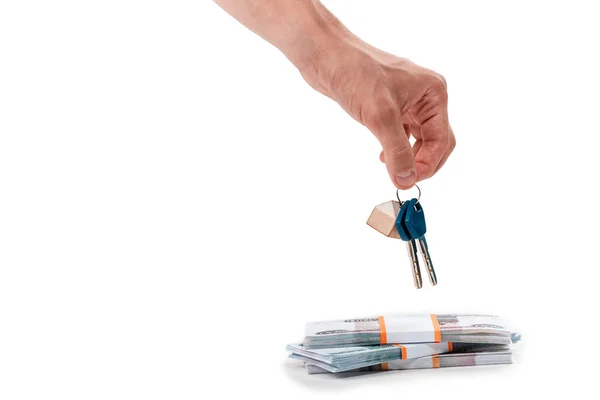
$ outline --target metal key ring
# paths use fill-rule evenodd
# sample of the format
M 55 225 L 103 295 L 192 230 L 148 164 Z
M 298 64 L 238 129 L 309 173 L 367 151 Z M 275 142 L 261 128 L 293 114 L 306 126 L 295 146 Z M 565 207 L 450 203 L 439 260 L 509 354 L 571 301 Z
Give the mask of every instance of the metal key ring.
M 417 200 L 415 204 L 418 204 L 420 200 L 421 196 L 421 190 L 419 186 L 415 184 L 414 186 L 417 188 L 418 192 L 418 196 Z M 398 200 L 400 204 L 403 204 L 403 202 L 400 198 L 399 193 L 400 189 L 397 189 L 396 195 Z

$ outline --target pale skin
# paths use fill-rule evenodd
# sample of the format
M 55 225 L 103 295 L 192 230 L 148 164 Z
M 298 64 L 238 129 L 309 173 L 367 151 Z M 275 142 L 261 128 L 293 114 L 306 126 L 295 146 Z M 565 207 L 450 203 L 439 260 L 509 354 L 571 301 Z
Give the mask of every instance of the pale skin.
M 448 119 L 447 105 L 448 101 L 446 81 L 440 74 L 378 49 L 364 42 L 353 34 L 330 12 L 318 0 L 214 0 L 218 5 L 243 24 L 276 47 L 296 66 L 307 83 L 316 90 L 335 101 L 351 116 L 370 130 L 379 141 L 383 150 L 380 155 L 395 186 L 400 189 L 408 189 L 417 182 L 431 177 L 443 166 L 455 147 L 456 140 Z M 412 146 L 409 139 L 411 135 L 416 140 Z

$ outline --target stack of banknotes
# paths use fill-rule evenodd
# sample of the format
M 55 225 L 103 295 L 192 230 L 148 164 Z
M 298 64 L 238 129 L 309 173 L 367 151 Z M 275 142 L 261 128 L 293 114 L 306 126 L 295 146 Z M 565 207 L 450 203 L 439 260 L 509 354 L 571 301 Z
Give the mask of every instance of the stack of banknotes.
M 392 370 L 504 364 L 512 363 L 513 344 L 519 341 L 520 335 L 506 327 L 505 323 L 498 317 L 489 315 L 433 314 L 392 314 L 383 316 L 316 322 L 307 324 L 303 343 L 289 344 L 286 349 L 290 354 L 290 358 L 303 361 L 309 374 L 320 373 L 361 372 Z

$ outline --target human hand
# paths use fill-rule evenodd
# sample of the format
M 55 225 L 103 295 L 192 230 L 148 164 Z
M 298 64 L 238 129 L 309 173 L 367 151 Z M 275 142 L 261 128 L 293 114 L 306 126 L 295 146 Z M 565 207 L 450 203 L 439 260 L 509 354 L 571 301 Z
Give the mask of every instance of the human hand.
M 405 189 L 412 187 L 416 182 L 432 177 L 444 164 L 454 149 L 456 141 L 448 120 L 447 105 L 448 100 L 446 81 L 441 75 L 398 57 L 374 48 L 354 37 L 345 37 L 322 41 L 323 45 L 306 61 L 299 68 L 304 78 L 312 87 L 339 103 L 344 110 L 373 133 L 382 145 L 381 161 L 385 163 L 391 179 L 398 188 Z M 409 141 L 411 134 L 415 141 L 412 147 Z
M 444 164 L 455 147 L 456 141 L 448 120 L 446 82 L 442 76 L 409 61 L 372 47 L 355 36 L 317 0 L 301 0 L 286 2 L 275 0 L 216 0 L 218 4 L 251 29 L 280 49 L 297 67 L 306 81 L 314 88 L 339 103 L 351 116 L 364 125 L 376 136 L 383 148 L 380 158 L 386 164 L 389 175 L 396 186 L 402 189 L 410 188 L 417 182 L 433 176 Z M 416 140 L 412 147 L 409 140 L 411 136 Z

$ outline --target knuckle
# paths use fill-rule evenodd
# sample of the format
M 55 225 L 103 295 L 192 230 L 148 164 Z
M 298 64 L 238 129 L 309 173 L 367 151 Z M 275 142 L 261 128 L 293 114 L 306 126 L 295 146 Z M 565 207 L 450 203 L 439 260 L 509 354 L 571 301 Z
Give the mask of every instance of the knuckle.
M 437 98 L 443 103 L 447 103 L 448 99 L 448 95 L 447 86 L 445 79 L 440 75 L 436 76 L 433 76 L 430 83 L 430 87 Z
M 447 103 L 448 99 L 448 94 L 447 90 L 445 86 L 441 85 L 436 88 L 437 90 L 437 94 L 440 99 L 443 103 Z
M 417 162 L 430 168 L 434 168 L 439 162 L 447 151 L 451 143 L 447 140 L 436 139 L 434 140 L 429 140 L 423 143 L 420 151 L 417 156 Z
M 398 160 L 399 159 L 404 159 L 408 158 L 412 160 L 413 156 L 412 148 L 409 146 L 404 145 L 400 144 L 395 144 L 390 147 L 389 151 L 389 155 L 394 159 Z
M 449 139 L 449 149 L 451 153 L 456 147 L 456 139 L 454 135 L 452 135 Z
M 439 74 L 438 73 L 438 77 L 439 79 L 442 83 L 445 89 L 446 88 L 447 90 L 447 81 L 443 75 Z

